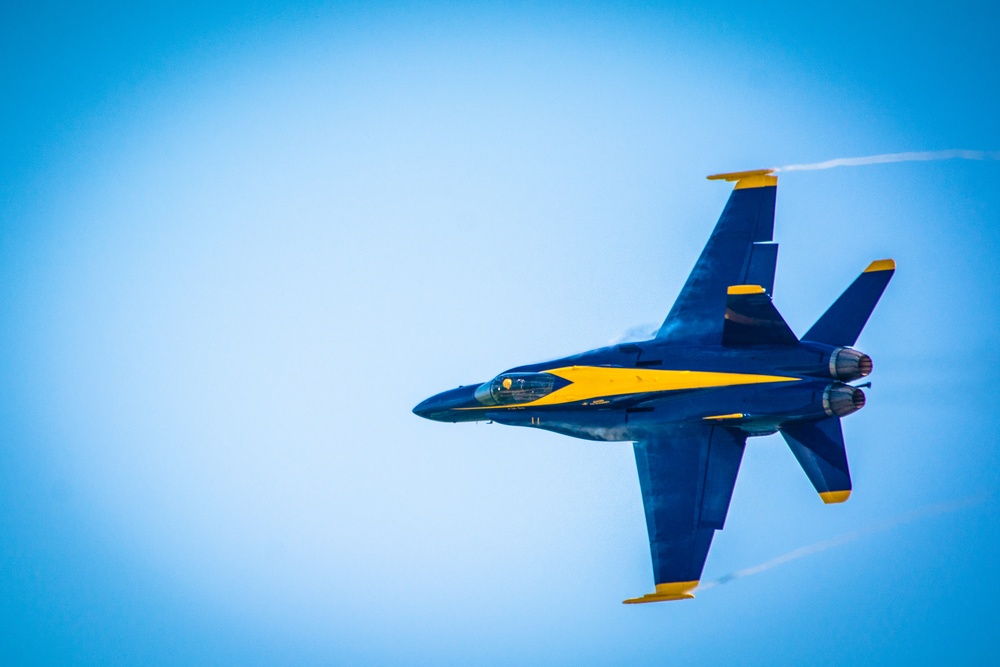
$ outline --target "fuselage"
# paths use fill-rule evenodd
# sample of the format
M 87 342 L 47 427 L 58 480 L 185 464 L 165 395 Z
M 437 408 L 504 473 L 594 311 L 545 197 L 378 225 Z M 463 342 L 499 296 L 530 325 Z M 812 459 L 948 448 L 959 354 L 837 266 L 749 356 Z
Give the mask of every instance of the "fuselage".
M 773 238 L 777 178 L 767 169 L 711 176 L 710 179 L 737 182 L 717 223 L 654 339 L 624 343 L 546 362 L 515 367 L 488 381 L 439 393 L 414 407 L 416 415 L 443 422 L 485 421 L 543 429 L 587 440 L 632 441 L 650 545 L 655 592 L 625 600 L 628 604 L 687 599 L 698 585 L 715 531 L 723 529 L 748 437 L 779 431 L 824 504 L 844 503 L 851 495 L 852 485 L 840 418 L 865 406 L 864 391 L 849 384 L 873 371 L 870 357 L 852 349 L 896 268 L 892 259 L 874 260 L 802 337 L 795 335 L 772 301 L 778 248 Z
M 660 424 L 689 422 L 716 423 L 739 428 L 749 435 L 771 434 L 787 423 L 849 414 L 864 406 L 864 392 L 845 383 L 869 375 L 872 367 L 870 358 L 850 348 L 803 342 L 794 345 L 742 347 L 673 346 L 655 340 L 620 344 L 546 362 L 515 367 L 486 382 L 441 392 L 413 408 L 416 415 L 442 422 L 486 421 L 544 429 L 588 440 L 621 441 L 639 440 Z

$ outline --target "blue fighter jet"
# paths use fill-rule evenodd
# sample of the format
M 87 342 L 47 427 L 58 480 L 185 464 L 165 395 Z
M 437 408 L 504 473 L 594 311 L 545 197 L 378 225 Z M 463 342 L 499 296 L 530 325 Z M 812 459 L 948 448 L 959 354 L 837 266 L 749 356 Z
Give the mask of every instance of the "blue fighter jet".
M 482 384 L 465 386 L 435 395 L 414 408 L 415 415 L 443 422 L 485 421 L 544 429 L 588 440 L 633 442 L 651 551 L 655 592 L 623 601 L 629 604 L 693 598 L 715 531 L 723 528 L 747 438 L 780 432 L 825 504 L 847 501 L 852 488 L 840 419 L 861 409 L 867 400 L 861 388 L 850 385 L 873 371 L 870 357 L 852 348 L 894 272 L 896 263 L 889 258 L 873 262 L 800 339 L 793 333 L 771 302 L 778 247 L 772 240 L 777 183 L 771 169 L 708 176 L 736 183 L 727 205 L 677 299 L 653 340 L 615 345 L 552 361 L 515 367 Z

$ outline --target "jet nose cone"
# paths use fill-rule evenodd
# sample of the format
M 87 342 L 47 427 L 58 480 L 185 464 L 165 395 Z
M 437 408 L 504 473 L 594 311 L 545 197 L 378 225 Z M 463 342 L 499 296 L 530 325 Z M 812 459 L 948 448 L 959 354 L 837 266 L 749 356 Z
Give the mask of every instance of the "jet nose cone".
M 453 390 L 446 391 L 431 397 L 415 406 L 412 411 L 416 415 L 431 420 L 444 422 L 475 421 L 483 417 L 478 410 L 470 410 L 470 408 L 482 405 L 474 399 L 475 386 L 464 386 Z
M 425 419 L 429 419 L 434 406 L 434 398 L 430 398 L 423 401 L 413 408 L 412 413 Z

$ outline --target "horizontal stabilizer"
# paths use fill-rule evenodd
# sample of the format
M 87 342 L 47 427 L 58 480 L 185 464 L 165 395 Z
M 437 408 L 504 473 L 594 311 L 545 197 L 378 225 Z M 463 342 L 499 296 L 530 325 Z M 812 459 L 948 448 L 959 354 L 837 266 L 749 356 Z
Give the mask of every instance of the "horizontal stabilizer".
M 895 271 L 895 260 L 887 259 L 873 262 L 868 267 L 834 303 L 804 336 L 802 340 L 837 346 L 850 346 L 854 345 Z
M 838 417 L 830 417 L 818 421 L 789 424 L 781 428 L 781 433 L 798 461 L 823 501 L 828 504 L 844 502 L 849 498 L 852 486 L 840 420 Z
M 729 287 L 722 342 L 724 346 L 778 345 L 796 345 L 798 340 L 776 309 L 763 287 L 756 285 L 738 285 Z

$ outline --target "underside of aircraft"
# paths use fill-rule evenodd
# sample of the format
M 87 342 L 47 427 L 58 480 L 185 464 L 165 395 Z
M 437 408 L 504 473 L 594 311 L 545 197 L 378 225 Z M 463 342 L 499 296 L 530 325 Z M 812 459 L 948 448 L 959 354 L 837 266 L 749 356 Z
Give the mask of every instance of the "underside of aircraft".
M 748 437 L 780 432 L 824 503 L 845 502 L 853 489 L 840 420 L 865 406 L 866 398 L 861 388 L 850 384 L 872 373 L 872 358 L 852 348 L 896 269 L 893 259 L 873 261 L 800 339 L 793 333 L 772 303 L 778 245 L 773 240 L 777 179 L 769 169 L 716 175 L 708 179 L 736 182 L 728 203 L 678 297 L 655 337 L 646 341 L 619 344 L 551 361 L 512 368 L 491 380 L 439 393 L 413 408 L 416 415 L 443 422 L 482 421 L 544 429 L 588 440 L 633 442 L 649 538 L 656 591 L 624 602 L 629 604 L 691 598 L 699 582 L 715 531 L 723 528 Z

